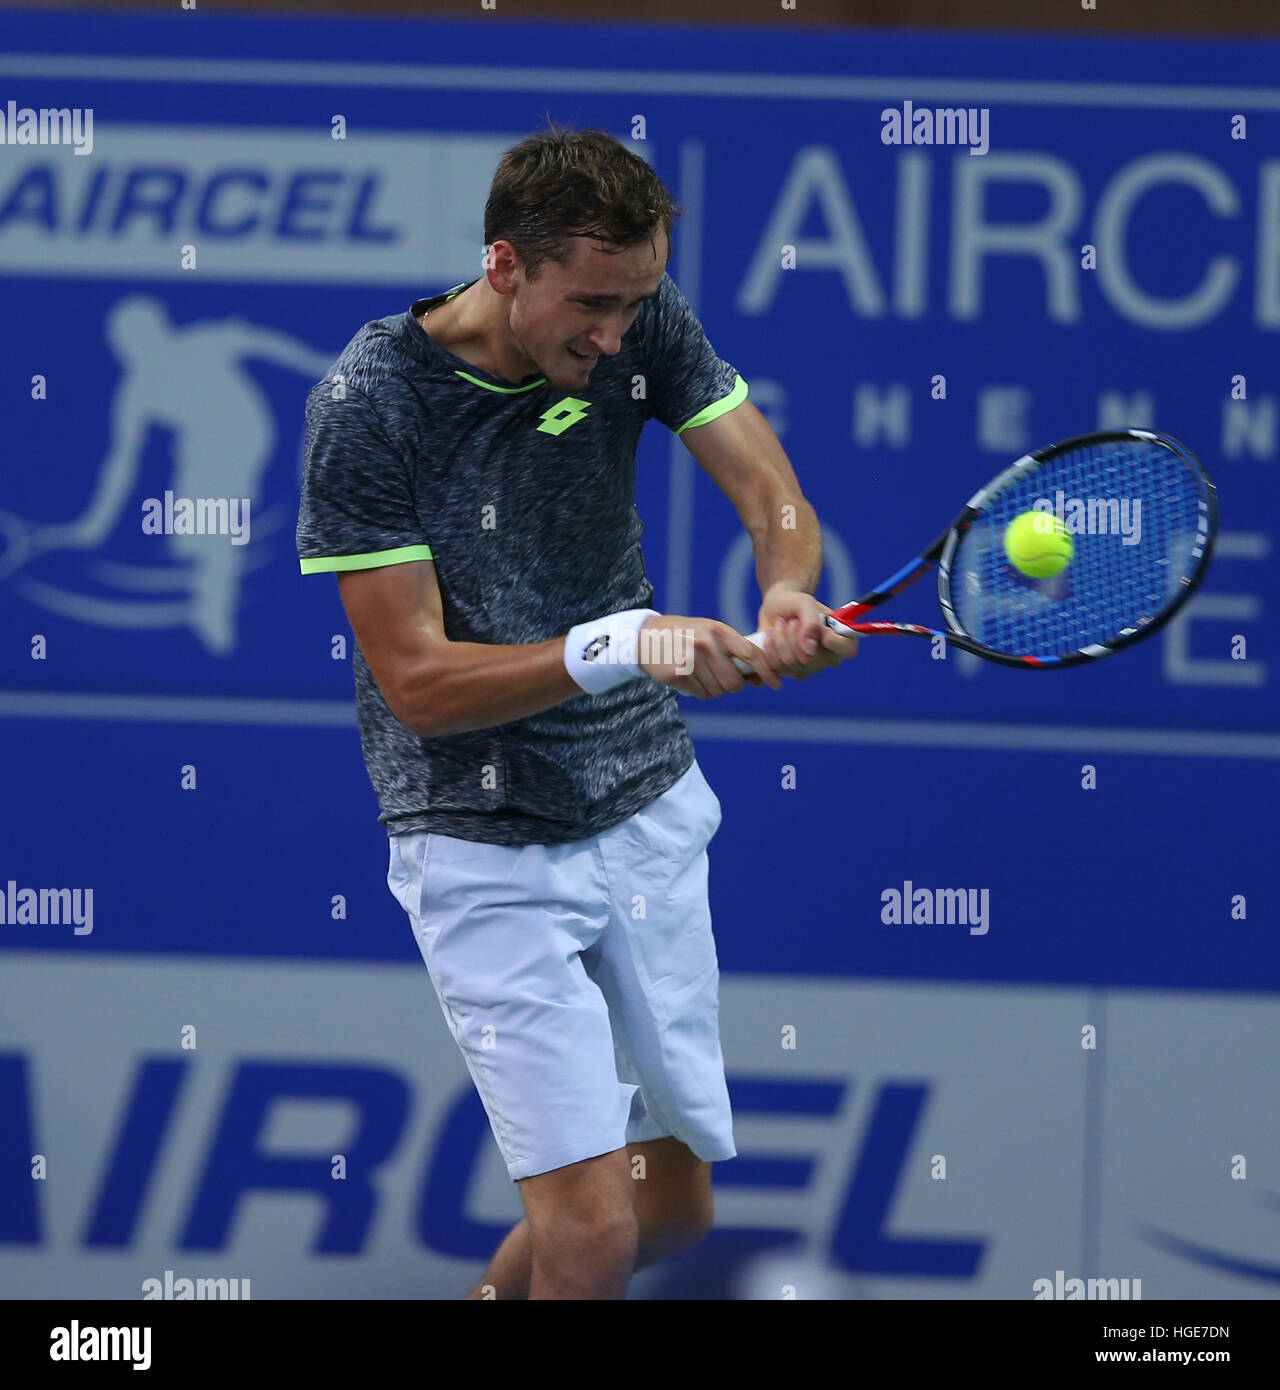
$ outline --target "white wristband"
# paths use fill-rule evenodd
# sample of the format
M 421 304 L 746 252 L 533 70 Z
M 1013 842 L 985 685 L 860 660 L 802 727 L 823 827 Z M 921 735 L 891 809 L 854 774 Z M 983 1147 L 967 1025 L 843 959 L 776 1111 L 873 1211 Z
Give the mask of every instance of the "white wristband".
M 637 609 L 619 612 L 573 627 L 565 638 L 564 659 L 566 668 L 575 682 L 588 694 L 600 693 L 647 674 L 639 662 L 638 634 L 645 621 L 652 616 L 659 616 L 657 610 Z

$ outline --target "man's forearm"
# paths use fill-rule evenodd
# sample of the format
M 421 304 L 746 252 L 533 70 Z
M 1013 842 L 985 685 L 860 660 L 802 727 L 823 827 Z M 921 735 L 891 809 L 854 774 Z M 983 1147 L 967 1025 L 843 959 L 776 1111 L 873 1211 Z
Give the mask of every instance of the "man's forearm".
M 820 524 L 812 506 L 802 498 L 795 500 L 781 500 L 771 510 L 767 525 L 752 535 L 757 577 L 762 595 L 777 584 L 806 593 L 813 593 L 822 570 L 822 545 Z
M 584 693 L 565 669 L 563 637 L 538 643 L 522 645 L 495 645 L 461 642 L 448 644 L 430 668 L 405 684 L 397 701 L 397 718 L 419 737 L 436 737 L 498 726 L 540 712 Z

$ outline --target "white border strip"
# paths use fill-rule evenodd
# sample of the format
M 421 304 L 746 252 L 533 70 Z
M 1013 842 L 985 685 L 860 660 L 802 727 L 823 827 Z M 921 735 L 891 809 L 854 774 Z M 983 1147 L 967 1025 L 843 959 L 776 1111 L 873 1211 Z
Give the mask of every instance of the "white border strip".
M 1033 105 L 1203 109 L 1237 111 L 1280 110 L 1280 88 L 933 78 L 914 76 L 872 77 L 582 68 L 516 67 L 155 57 L 72 56 L 26 53 L 0 55 L 0 73 L 17 77 L 151 82 L 169 80 L 186 84 L 333 85 L 392 88 L 598 93 L 632 92 L 644 95 L 678 95 L 683 97 L 860 100 L 932 100 Z
M 1045 725 L 1018 725 L 926 720 L 887 720 L 794 716 L 739 716 L 691 713 L 684 717 L 694 738 L 762 742 L 965 748 L 1010 752 L 1031 750 L 1280 760 L 1280 735 L 1182 729 L 1169 730 Z M 239 698 L 14 692 L 0 692 L 0 718 L 283 726 L 301 728 L 356 728 L 353 701 L 297 701 Z
M 686 715 L 690 733 L 696 737 L 739 740 L 745 742 L 800 742 L 833 744 L 896 745 L 985 749 L 996 751 L 1048 751 L 1280 759 L 1280 735 L 1222 731 L 1098 728 L 1075 726 L 990 724 L 953 721 L 870 720 L 789 716 L 738 717 Z
M 268 725 L 298 727 L 356 727 L 354 701 L 297 701 L 241 698 L 35 692 L 0 692 L 0 718 L 35 718 L 39 719 L 138 722 L 180 722 L 239 725 Z

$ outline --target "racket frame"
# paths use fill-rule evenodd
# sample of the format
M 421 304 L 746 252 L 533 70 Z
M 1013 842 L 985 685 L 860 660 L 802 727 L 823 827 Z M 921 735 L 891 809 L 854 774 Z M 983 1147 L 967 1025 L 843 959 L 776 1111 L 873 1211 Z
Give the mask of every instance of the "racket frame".
M 950 645 L 996 663 L 1020 669 L 1057 669 L 1101 659 L 1145 639 L 1168 623 L 1190 600 L 1208 571 L 1218 532 L 1217 490 L 1196 456 L 1173 437 L 1145 429 L 1115 429 L 1085 434 L 1039 449 L 1018 459 L 975 493 L 951 525 L 925 550 L 884 583 L 861 598 L 825 616 L 826 625 L 844 636 L 892 634 L 944 639 Z M 1054 656 L 1006 653 L 986 646 L 963 629 L 951 600 L 951 568 L 958 543 L 981 515 L 988 499 L 1059 455 L 1093 445 L 1130 441 L 1138 439 L 1170 449 L 1198 478 L 1202 489 L 1198 530 L 1190 558 L 1199 562 L 1190 577 L 1184 577 L 1182 591 L 1149 621 L 1121 631 L 1105 643 L 1095 643 L 1071 653 Z M 947 630 L 942 631 L 911 623 L 860 621 L 862 615 L 886 603 L 936 566 L 938 577 L 938 596 Z

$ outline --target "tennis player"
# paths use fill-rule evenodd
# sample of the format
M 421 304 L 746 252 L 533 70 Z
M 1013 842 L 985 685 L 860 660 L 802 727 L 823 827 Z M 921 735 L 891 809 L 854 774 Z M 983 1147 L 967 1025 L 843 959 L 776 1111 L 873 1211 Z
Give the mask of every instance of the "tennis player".
M 525 1211 L 469 1298 L 622 1299 L 633 1270 L 699 1241 L 712 1225 L 711 1164 L 736 1154 L 718 1027 L 718 970 L 707 899 L 708 847 L 722 812 L 697 763 L 676 695 L 715 698 L 836 666 L 857 648 L 825 627 L 813 589 L 821 570 L 820 528 L 780 444 L 733 367 L 717 356 L 666 269 L 675 205 L 648 164 L 603 132 L 550 127 L 504 153 L 486 202 L 484 274 L 361 329 L 307 400 L 305 472 L 297 537 L 302 573 L 334 572 L 355 637 L 356 702 L 364 756 L 390 839 L 389 887 L 402 905 Z M 720 621 L 653 610 L 634 498 L 635 445 L 651 416 L 676 433 L 734 506 L 754 543 L 764 650 Z

